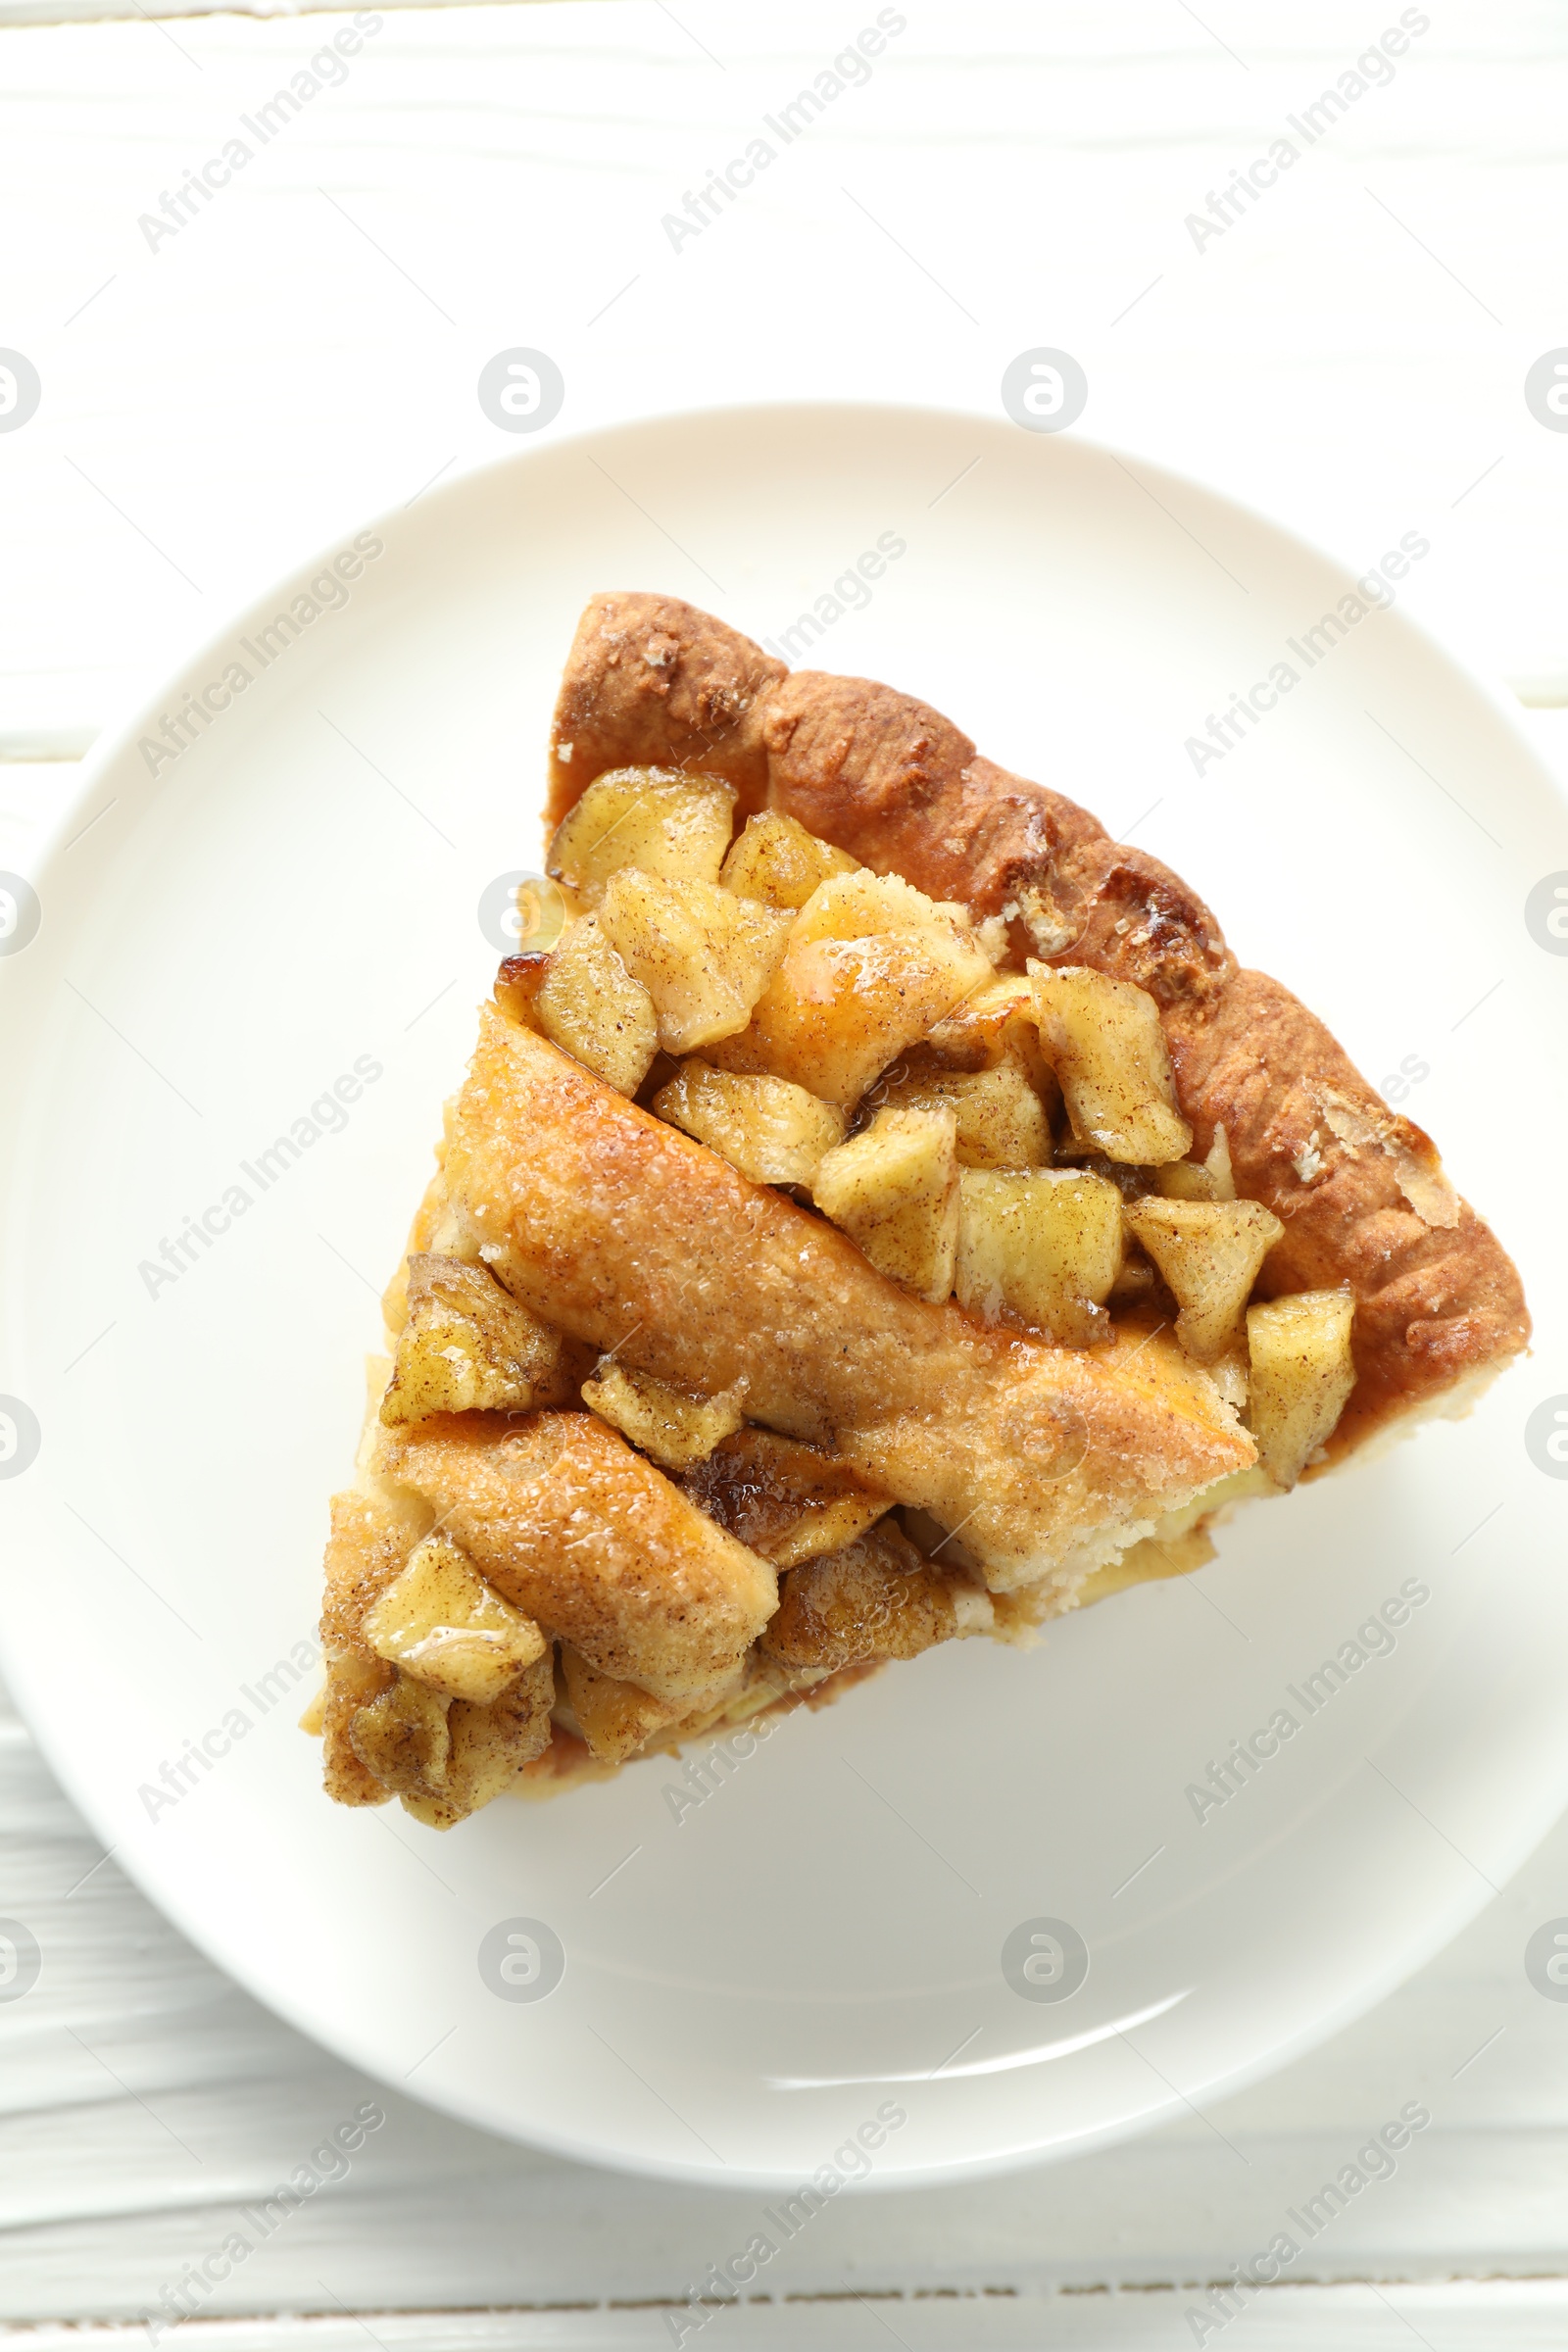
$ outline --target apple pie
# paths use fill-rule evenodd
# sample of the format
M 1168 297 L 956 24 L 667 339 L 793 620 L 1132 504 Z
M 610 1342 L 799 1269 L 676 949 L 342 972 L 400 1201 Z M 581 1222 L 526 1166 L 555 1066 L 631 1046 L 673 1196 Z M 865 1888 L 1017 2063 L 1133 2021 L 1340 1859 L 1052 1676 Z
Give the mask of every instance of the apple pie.
M 885 1664 L 972 1636 L 1024 1645 L 1061 1612 L 1211 1558 L 1214 1518 L 1248 1496 L 1277 1495 L 1426 1413 L 1460 1413 L 1529 1337 L 1516 1269 L 1446 1177 L 1431 1140 L 1377 1097 L 1323 1026 L 1275 981 L 1238 967 L 1213 917 L 1183 881 L 1054 792 L 995 767 L 943 716 L 889 687 L 785 666 L 687 604 L 630 593 L 594 598 L 571 646 L 551 740 L 548 869 L 564 908 L 558 938 L 503 961 L 386 1308 L 356 1485 L 332 1502 L 322 1632 L 328 1681 L 307 1723 L 323 1737 L 327 1792 L 449 1827 L 505 1790 L 540 1795 L 798 1705 L 820 1706 Z

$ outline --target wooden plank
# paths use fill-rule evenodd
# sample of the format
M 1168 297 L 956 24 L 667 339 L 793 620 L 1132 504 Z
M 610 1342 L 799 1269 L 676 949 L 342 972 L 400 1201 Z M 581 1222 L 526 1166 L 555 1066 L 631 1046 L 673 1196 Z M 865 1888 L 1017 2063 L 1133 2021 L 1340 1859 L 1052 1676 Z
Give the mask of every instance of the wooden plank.
M 1523 7 L 1451 9 L 1278 191 L 1199 251 L 1184 219 L 1365 47 L 1365 12 L 1332 0 L 1303 27 L 1251 1 L 1201 18 L 1133 0 L 1108 42 L 1098 10 L 914 12 L 870 82 L 794 148 L 749 205 L 675 253 L 661 216 L 843 44 L 843 12 L 807 0 L 781 22 L 710 6 L 565 5 L 404 11 L 212 211 L 150 250 L 137 219 L 328 38 L 335 19 L 22 25 L 6 18 L 0 200 L 34 223 L 13 263 L 5 336 L 36 357 L 48 399 L 24 434 L 0 437 L 0 745 L 26 756 L 76 750 L 122 697 L 310 547 L 501 448 L 471 395 L 482 360 L 519 339 L 554 351 L 571 387 L 560 430 L 705 399 L 837 396 L 912 398 L 991 410 L 1004 359 L 1041 339 L 1065 341 L 1090 367 L 1095 434 L 1223 483 L 1352 559 L 1419 526 L 1434 542 L 1406 606 L 1548 707 L 1568 693 L 1562 445 L 1525 413 L 1518 379 L 1536 352 L 1565 339 L 1549 296 L 1568 259 L 1564 25 Z M 0 2009 L 0 2339 L 64 2351 L 70 2316 L 72 2346 L 148 2341 L 141 2316 L 370 2094 L 388 2113 L 352 2167 L 263 2238 L 179 2332 L 191 2352 L 330 2352 L 372 2335 L 390 2347 L 642 2346 L 673 2341 L 666 2304 L 745 2237 L 749 2201 L 573 2168 L 448 2122 L 336 2063 L 250 2001 L 179 1938 L 99 1854 L 13 1719 L 0 1717 L 2 1905 L 38 1935 L 45 1965 L 32 1993 Z M 1542 2001 L 1521 1970 L 1530 1931 L 1568 1909 L 1568 1830 L 1560 1830 L 1466 1936 L 1367 2019 L 1266 2082 L 1145 2139 L 1066 2167 L 831 2207 L 778 2258 L 774 2301 L 722 2314 L 717 2343 L 1134 2345 L 1196 2339 L 1186 2317 L 1407 2098 L 1431 2107 L 1431 2129 L 1301 2251 L 1292 2277 L 1381 2283 L 1278 2287 L 1224 2328 L 1227 2352 L 1282 2344 L 1560 2345 L 1568 2331 L 1568 2005 Z M 20 866 L 72 770 L 0 766 L 0 861 Z M 1033 259 L 1050 250 L 1048 318 Z
M 959 2343 L 969 2352 L 1137 2352 L 1198 2340 L 1190 2314 L 1201 2306 L 1167 2294 L 1047 2295 L 1010 2298 L 926 2297 L 876 2290 L 818 2303 L 787 2302 L 714 2312 L 721 2333 L 687 2332 L 685 2344 L 724 2344 L 746 2352 L 884 2352 L 893 2343 L 910 2352 L 941 2352 Z M 1468 2281 L 1435 2288 L 1377 2284 L 1277 2291 L 1224 2327 L 1225 2352 L 1318 2352 L 1331 2340 L 1339 2352 L 1382 2352 L 1411 2338 L 1446 2352 L 1559 2352 L 1568 2327 L 1568 2295 L 1552 2282 Z M 673 2345 L 686 2317 L 647 2308 L 633 2311 L 407 2313 L 375 2311 L 366 2320 L 336 2314 L 182 2325 L 176 2339 L 183 2352 L 361 2352 L 368 2339 L 389 2352 L 651 2352 Z M 0 2333 L 19 2352 L 123 2352 L 150 2340 L 143 2328 L 44 2328 Z
M 599 2173 L 540 2155 L 448 2121 L 339 2064 L 263 2011 L 189 1948 L 97 1852 L 13 1717 L 0 1737 L 0 1801 L 8 1908 L 38 1936 L 45 1966 L 25 2000 L 0 2006 L 0 2318 L 136 2318 L 237 2230 L 255 2248 L 199 2306 L 204 2315 L 285 2309 L 542 2306 L 680 2297 L 750 2234 L 760 2200 Z M 1467 2269 L 1525 2275 L 1568 2269 L 1568 2012 L 1535 1992 L 1520 1965 L 1528 1933 L 1561 1906 L 1568 1876 L 1568 1826 L 1463 1938 L 1372 2015 L 1264 2084 L 1125 2148 L 966 2186 L 876 2195 L 826 2208 L 780 2256 L 768 2283 L 777 2296 L 885 2290 L 905 2295 L 1182 2287 L 1221 2277 L 1261 2249 L 1404 2100 L 1424 2101 L 1434 2119 L 1390 2179 L 1373 2182 L 1287 2267 L 1298 2278 L 1393 2278 L 1433 2282 Z M 351 2165 L 263 2236 L 256 2209 L 368 2095 L 388 2116 Z
M 664 218 L 843 47 L 847 18 L 814 0 L 776 20 L 729 8 L 566 4 L 390 13 L 338 84 L 320 90 L 172 234 L 140 225 L 319 51 L 338 20 L 233 17 L 9 28 L 0 108 L 0 204 L 32 223 L 10 268 L 5 335 L 40 368 L 46 399 L 24 430 L 1 437 L 0 732 L 89 725 L 313 547 L 512 445 L 480 412 L 473 387 L 485 359 L 521 338 L 553 353 L 568 383 L 557 433 L 695 402 L 832 395 L 922 400 L 996 413 L 1004 363 L 1048 333 L 1079 354 L 1092 381 L 1084 431 L 1216 481 L 1361 564 L 1413 528 L 1432 540 L 1404 601 L 1486 668 L 1559 685 L 1568 670 L 1568 589 L 1553 556 L 1568 523 L 1562 443 L 1525 410 L 1523 369 L 1563 335 L 1548 294 L 1568 267 L 1568 27 L 1548 12 L 1466 5 L 1436 13 L 1388 86 L 1370 89 L 1254 207 L 1199 249 L 1187 222 L 1366 48 L 1365 12 L 1337 0 L 1286 27 L 1259 0 L 1236 0 L 1211 33 L 1188 12 L 1142 0 L 1117 12 L 1115 40 L 1082 0 L 1040 17 L 1024 5 L 912 12 L 870 77 L 778 155 L 747 198 L 675 250 Z M 1019 256 L 1050 251 L 1049 295 Z

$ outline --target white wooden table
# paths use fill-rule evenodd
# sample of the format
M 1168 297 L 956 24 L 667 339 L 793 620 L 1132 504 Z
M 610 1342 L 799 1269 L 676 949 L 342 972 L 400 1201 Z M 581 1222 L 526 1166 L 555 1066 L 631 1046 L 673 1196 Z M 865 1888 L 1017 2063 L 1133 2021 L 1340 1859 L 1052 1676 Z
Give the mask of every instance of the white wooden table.
M 1401 13 L 1205 5 L 906 6 L 867 83 L 847 88 L 737 204 L 676 247 L 662 222 L 878 13 L 800 4 L 777 18 L 700 0 L 396 11 L 172 238 L 139 226 L 349 20 L 210 18 L 23 25 L 55 0 L 0 1 L 0 215 L 10 229 L 0 338 L 39 369 L 39 412 L 0 448 L 0 864 L 22 869 L 83 747 L 128 696 L 304 552 L 507 446 L 473 397 L 483 361 L 518 343 L 548 350 L 567 382 L 558 431 L 702 401 L 845 394 L 995 409 L 1005 362 L 1041 343 L 1073 351 L 1092 386 L 1082 429 L 1216 481 L 1357 564 L 1415 527 L 1433 540 L 1405 606 L 1535 708 L 1527 722 L 1568 782 L 1568 438 L 1538 423 L 1522 397 L 1527 367 L 1568 339 L 1568 27 L 1530 4 L 1436 9 L 1399 63 L 1217 239 L 1186 225 Z M 827 2209 L 773 2275 L 773 2300 L 714 2315 L 710 2344 L 1143 2345 L 1213 2340 L 1211 2292 L 1405 2099 L 1427 2102 L 1432 2129 L 1316 2240 L 1297 2276 L 1223 2327 L 1227 2352 L 1282 2344 L 1561 2345 L 1568 2337 L 1568 2004 L 1542 1998 L 1522 1969 L 1530 1932 L 1568 1910 L 1568 1826 L 1444 1957 L 1330 2046 L 1212 2112 L 1098 2157 L 965 2188 L 870 2197 Z M 0 1722 L 0 1912 L 28 1922 L 46 1955 L 35 1988 L 0 2009 L 1 2317 L 29 2345 L 147 2339 L 140 2317 L 367 2096 L 366 2084 L 238 1993 L 122 1882 L 9 1719 Z M 485 2137 L 381 2089 L 388 2125 L 176 2331 L 190 2345 L 666 2345 L 686 2287 L 732 2240 L 747 2200 L 587 2172 Z

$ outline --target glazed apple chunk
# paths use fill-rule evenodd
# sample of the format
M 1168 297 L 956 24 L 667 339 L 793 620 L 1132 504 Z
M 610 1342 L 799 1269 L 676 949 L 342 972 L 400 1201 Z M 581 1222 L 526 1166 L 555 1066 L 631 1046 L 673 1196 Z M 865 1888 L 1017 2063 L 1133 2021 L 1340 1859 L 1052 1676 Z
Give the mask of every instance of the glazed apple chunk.
M 456 1544 L 434 1534 L 416 1546 L 407 1565 L 365 1615 L 365 1637 L 377 1655 L 444 1696 L 487 1704 L 546 1653 L 548 1643 L 536 1623 L 514 1609 L 494 1592 Z
M 597 1414 L 666 1470 L 685 1470 L 707 1459 L 720 1442 L 742 1428 L 745 1383 L 741 1383 L 715 1396 L 706 1397 L 607 1360 L 582 1387 L 582 1399 Z
M 779 963 L 747 1027 L 711 1056 L 722 1068 L 787 1078 L 841 1109 L 851 1109 L 887 1066 L 994 976 L 966 911 L 935 903 L 898 877 L 858 871 L 821 881 L 792 922 Z
M 1250 1362 L 1249 1418 L 1260 1464 L 1279 1488 L 1292 1489 L 1333 1433 L 1355 1381 L 1351 1344 L 1354 1302 L 1348 1290 L 1326 1290 L 1287 1295 L 1249 1308 L 1246 1320 Z
M 1200 1363 L 1212 1364 L 1241 1342 L 1244 1310 L 1268 1250 L 1282 1238 L 1284 1226 L 1269 1210 L 1253 1200 L 1215 1201 L 1161 1198 L 1139 1200 L 1127 1210 L 1127 1223 L 1154 1262 L 1178 1303 L 1177 1337 L 1190 1355 Z
M 857 859 L 813 836 L 794 817 L 765 811 L 751 818 L 726 857 L 719 877 L 728 891 L 773 907 L 798 911 L 803 909 L 819 884 L 836 875 L 859 870 Z
M 574 924 L 548 959 L 531 1004 L 532 1026 L 622 1093 L 634 1094 L 645 1078 L 659 1049 L 659 1017 L 652 995 L 629 970 L 594 916 Z
M 809 1187 L 825 1154 L 845 1139 L 845 1114 L 790 1081 L 774 1077 L 722 1072 L 699 1056 L 686 1059 L 672 1080 L 653 1098 L 655 1113 L 715 1151 L 755 1182 Z
M 1123 1203 L 1117 1186 L 1093 1173 L 1068 1168 L 1012 1172 L 966 1168 L 960 1173 L 956 1286 L 958 1302 L 991 1322 L 1009 1314 L 1064 1345 L 1084 1347 L 1109 1337 L 1110 1319 L 1106 1304 L 1123 1260 Z
M 735 795 L 732 787 L 718 779 L 677 770 L 651 767 L 618 769 L 604 774 L 588 787 L 557 831 L 547 860 L 548 871 L 575 901 L 578 909 L 596 909 L 612 875 L 631 867 L 651 877 L 716 882 L 730 845 Z
M 938 1302 L 952 1294 L 958 1231 L 959 1207 L 956 1117 L 947 1102 L 928 1107 L 881 1109 L 862 1132 L 824 1154 L 811 1186 L 814 1203 L 860 1247 L 874 1267 L 919 1297 Z
M 389 1426 L 416 1421 L 433 1413 L 484 1409 L 525 1410 L 541 1403 L 564 1401 L 564 1346 L 559 1335 L 508 1295 L 485 1269 L 448 1256 L 417 1252 L 408 1260 L 407 1319 L 399 1336 L 391 1379 L 380 1404 L 380 1420 Z
M 606 936 L 633 979 L 646 989 L 655 1010 L 660 1048 L 671 1054 L 686 1054 L 745 1029 L 783 954 L 792 919 L 789 914 L 694 877 L 660 878 L 629 867 L 612 874 L 605 886 L 598 918 Z
M 1155 1002 L 1146 991 L 1089 968 L 1029 963 L 1042 1047 L 1060 1083 L 1075 1134 L 1115 1162 L 1152 1166 L 1185 1158 L 1193 1136 L 1177 1107 L 1173 1074 Z

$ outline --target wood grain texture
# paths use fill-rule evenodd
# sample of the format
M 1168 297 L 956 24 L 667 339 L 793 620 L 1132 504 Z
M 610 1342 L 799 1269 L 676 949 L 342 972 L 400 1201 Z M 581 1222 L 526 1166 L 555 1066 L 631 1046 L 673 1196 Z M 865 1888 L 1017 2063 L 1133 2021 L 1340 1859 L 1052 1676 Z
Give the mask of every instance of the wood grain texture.
M 247 2215 L 368 2096 L 388 2117 L 342 2177 L 293 2212 L 202 2306 L 202 2314 L 521 2310 L 516 2322 L 371 2322 L 387 2345 L 667 2343 L 658 2312 L 749 2232 L 755 2198 L 648 2182 L 564 2164 L 428 2113 L 406 2088 L 369 2083 L 270 2016 L 194 1952 L 121 1877 L 59 1793 L 14 1716 L 0 1732 L 0 1845 L 7 1911 L 36 1936 L 44 1963 L 32 1991 L 0 2011 L 0 2321 L 135 2319 L 235 2229 L 258 2234 Z M 1568 2273 L 1568 2005 L 1543 2000 L 1522 1973 L 1527 1936 L 1568 1903 L 1568 1825 L 1460 1940 L 1380 2009 L 1269 2082 L 1121 2149 L 965 2187 L 892 2193 L 826 2208 L 770 2276 L 776 2305 L 725 2318 L 725 2335 L 742 2342 L 838 2342 L 821 2300 L 860 2294 L 901 2298 L 896 2327 L 909 2343 L 1169 2342 L 1189 2300 L 1252 2253 L 1408 2099 L 1425 2101 L 1434 2120 L 1398 2165 L 1325 2229 L 1298 2269 L 1305 2279 L 1409 2281 Z M 1360 2287 L 1330 2307 L 1371 2343 L 1394 2338 Z M 239 2332 L 236 2344 L 348 2342 L 331 2324 L 319 2334 Z M 921 2306 L 964 2298 L 962 2325 L 932 2335 Z M 1236 2322 L 1234 2344 L 1313 2340 L 1261 2331 L 1262 2315 Z M 1443 2346 L 1477 2343 L 1457 2302 Z M 992 2304 L 1030 2308 L 1018 2331 Z M 856 2343 L 883 2332 L 858 2314 Z M 803 2327 L 779 2333 L 787 2298 Z
M 807 0 L 781 17 L 716 3 L 395 10 L 355 59 L 170 238 L 139 225 L 318 51 L 337 22 L 325 16 L 10 26 L 0 86 L 0 204 L 30 226 L 10 251 L 4 337 L 33 360 L 46 389 L 36 417 L 0 443 L 0 733 L 96 723 L 301 558 L 441 478 L 516 447 L 480 413 L 473 386 L 493 353 L 525 342 L 558 360 L 568 397 L 549 436 L 695 403 L 831 396 L 918 400 L 997 415 L 1002 368 L 1045 335 L 1069 347 L 1090 374 L 1093 437 L 1218 483 L 1361 567 L 1415 528 L 1433 543 L 1402 600 L 1494 673 L 1568 677 L 1568 591 L 1554 554 L 1568 524 L 1563 444 L 1525 410 L 1523 372 L 1565 335 L 1555 295 L 1568 262 L 1568 25 L 1546 8 L 1460 0 L 1254 208 L 1199 250 L 1186 223 L 1365 49 L 1370 20 L 1348 0 L 1283 21 L 1260 0 L 1231 0 L 1213 29 L 1168 0 L 1133 0 L 1110 19 L 1081 0 L 1040 14 L 1021 0 L 915 8 L 863 87 L 850 89 L 728 212 L 675 249 L 662 220 L 873 18 Z M 650 523 L 650 582 L 701 600 L 711 584 Z
M 482 362 L 519 340 L 551 350 L 568 376 L 562 432 L 703 400 L 860 395 L 994 410 L 1002 366 L 1044 335 L 1038 252 L 1050 247 L 1050 328 L 1091 370 L 1095 436 L 1220 483 L 1354 561 L 1420 527 L 1434 542 L 1405 609 L 1548 702 L 1568 675 L 1564 447 L 1524 411 L 1523 370 L 1565 336 L 1556 296 L 1568 256 L 1568 33 L 1542 8 L 1458 6 L 1258 210 L 1199 253 L 1183 220 L 1363 49 L 1371 21 L 1343 0 L 1286 25 L 1258 0 L 1192 15 L 1137 0 L 1115 20 L 1075 0 L 1049 15 L 1007 1 L 917 11 L 877 71 L 734 213 L 674 253 L 661 220 L 862 21 L 810 0 L 788 13 L 572 4 L 397 12 L 339 89 L 324 90 L 215 206 L 152 251 L 137 220 L 318 48 L 333 19 L 0 26 L 0 201 L 30 227 L 12 247 L 4 336 L 39 366 L 46 399 L 25 433 L 0 437 L 0 751 L 58 759 L 307 549 L 505 449 L 472 398 Z M 0 1908 L 38 1936 L 44 1968 L 27 1996 L 0 2008 L 0 2335 L 37 2352 L 148 2342 L 138 2316 L 368 2095 L 389 2121 L 178 2332 L 189 2352 L 479 2352 L 668 2344 L 663 2308 L 733 2243 L 748 2201 L 573 2168 L 432 2116 L 407 2088 L 370 2085 L 260 2009 L 170 1930 L 100 1853 L 11 1717 L 0 1719 Z M 969 2188 L 906 2192 L 829 2208 L 778 2268 L 775 2302 L 722 2315 L 708 2341 L 745 2346 L 1140 2346 L 1192 2340 L 1182 2313 L 1410 2097 L 1435 2119 L 1393 2178 L 1361 2195 L 1311 2248 L 1314 2278 L 1380 2282 L 1280 2289 L 1225 2330 L 1227 2352 L 1278 2345 L 1560 2346 L 1568 2331 L 1568 2005 L 1542 2000 L 1521 1969 L 1528 1934 L 1568 1910 L 1568 1830 L 1561 1830 L 1460 1940 L 1373 2014 L 1263 2084 L 1122 2149 Z M 0 765 L 0 861 L 19 867 L 74 773 Z M 651 531 L 674 592 L 705 593 Z M 527 256 L 526 285 L 495 267 L 498 245 Z
M 187 2352 L 346 2352 L 367 2342 L 361 2312 L 387 2352 L 616 2352 L 670 2343 L 664 2308 L 732 2244 L 747 2200 L 649 2183 L 564 2164 L 450 2122 L 344 2067 L 269 2015 L 188 1946 L 121 1877 L 53 1784 L 20 1722 L 0 1712 L 0 1910 L 37 1935 L 45 1966 L 27 1997 L 0 2007 L 0 2339 L 39 2352 L 148 2342 L 139 2316 L 368 2094 L 389 2116 L 343 2179 L 301 2209 L 178 2333 Z M 1425 2099 L 1435 2120 L 1397 2174 L 1350 2206 L 1311 2249 L 1314 2278 L 1379 2282 L 1280 2290 L 1226 2329 L 1227 2352 L 1338 2343 L 1378 2352 L 1419 2329 L 1440 2352 L 1559 2347 L 1568 2333 L 1568 2005 L 1544 2001 L 1523 1976 L 1523 1949 L 1536 1926 L 1568 1913 L 1568 1823 L 1461 1939 L 1370 2016 L 1259 2086 L 1121 2149 L 970 2187 L 877 2196 L 823 2215 L 778 2274 L 777 2302 L 724 2314 L 722 2339 L 743 2346 L 910 2346 L 1139 2347 L 1191 2341 L 1183 2298 L 1246 2260 L 1407 2098 Z M 73 789 L 72 767 L 0 767 L 0 864 L 26 869 L 32 840 Z M 1526 722 L 1540 753 L 1568 781 L 1568 713 Z

